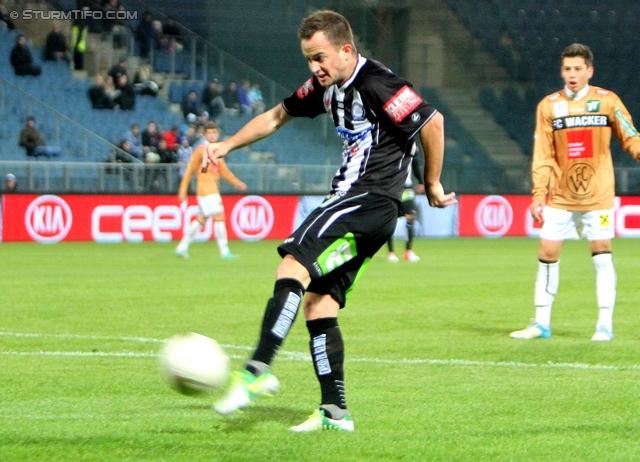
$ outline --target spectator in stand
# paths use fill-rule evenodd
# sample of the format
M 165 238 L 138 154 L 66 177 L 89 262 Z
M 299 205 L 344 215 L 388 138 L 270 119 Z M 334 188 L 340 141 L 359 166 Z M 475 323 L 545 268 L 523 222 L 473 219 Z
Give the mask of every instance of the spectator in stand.
M 177 159 L 179 170 L 179 174 L 181 178 L 183 177 L 188 163 L 190 159 L 193 152 L 193 148 L 189 144 L 189 140 L 186 135 L 182 135 L 179 140 L 179 147 L 177 151 Z
M 170 130 L 165 131 L 163 134 L 163 139 L 166 141 L 168 150 L 175 152 L 177 151 L 178 147 L 179 128 L 177 125 L 173 125 Z
M 8 173 L 5 178 L 5 186 L 4 193 L 16 193 L 17 191 L 17 184 L 16 177 L 12 173 Z
M 144 152 L 147 153 L 151 151 L 156 151 L 161 137 L 157 129 L 156 123 L 152 121 L 149 121 L 145 130 L 143 131 L 141 136 Z
M 118 89 L 119 95 L 115 98 L 114 102 L 118 105 L 121 110 L 135 110 L 136 94 L 133 85 L 129 82 L 128 77 L 126 73 L 119 75 L 118 85 Z
M 266 106 L 263 100 L 263 96 L 258 83 L 253 83 L 248 92 L 249 100 L 254 114 L 260 114 L 266 110 Z
M 123 56 L 120 58 L 118 63 L 116 64 L 109 70 L 108 75 L 112 77 L 116 89 L 120 89 L 119 84 L 120 80 L 120 76 L 124 74 L 127 75 L 127 58 Z
M 15 76 L 25 76 L 29 75 L 38 76 L 42 73 L 41 67 L 34 63 L 33 56 L 27 44 L 25 36 L 21 34 L 16 39 L 15 45 L 10 54 L 10 63 L 14 68 Z
M 140 132 L 138 123 L 132 123 L 129 129 L 125 134 L 123 139 L 129 143 L 129 152 L 135 157 L 143 161 L 144 156 L 144 152 L 142 140 L 142 136 Z
M 177 157 L 176 152 L 169 149 L 167 143 L 165 139 L 160 139 L 156 152 L 160 158 L 160 163 L 177 163 Z
M 0 31 L 3 27 L 13 31 L 15 29 L 15 25 L 9 13 L 4 4 L 4 1 L 0 1 Z
M 75 20 L 71 30 L 71 43 L 73 51 L 74 70 L 84 70 L 84 59 L 86 48 L 86 42 L 89 29 L 87 20 L 81 18 Z M 84 7 L 82 11 L 89 11 L 89 7 Z
M 245 114 L 250 114 L 252 111 L 251 103 L 249 97 L 248 92 L 250 88 L 250 83 L 248 79 L 243 79 L 240 85 L 236 87 L 237 97 L 240 107 L 241 111 Z
M 90 100 L 93 109 L 114 109 L 114 104 L 111 98 L 107 94 L 105 90 L 105 84 L 103 76 L 99 74 L 94 77 L 94 82 L 88 90 L 88 96 Z
M 147 11 L 143 15 L 137 30 L 137 35 L 140 47 L 140 56 L 143 58 L 148 58 L 151 50 L 156 47 L 159 42 L 160 36 L 157 29 L 154 26 L 151 12 Z
M 147 60 L 142 60 L 138 69 L 134 77 L 134 87 L 139 95 L 145 95 L 156 96 L 160 89 L 160 85 L 152 79 L 151 70 L 150 66 Z
M 122 140 L 110 153 L 107 162 L 118 163 L 131 163 L 132 161 L 131 157 L 135 157 L 131 150 L 131 146 L 128 140 Z
M 171 16 L 168 16 L 162 26 L 162 30 L 163 40 L 166 42 L 169 52 L 177 52 L 182 51 L 183 47 L 182 32 Z
M 207 108 L 209 115 L 212 120 L 217 121 L 224 112 L 225 106 L 220 85 L 217 79 L 212 79 L 203 92 L 202 99 L 203 105 Z
M 198 94 L 194 91 L 189 91 L 183 100 L 181 109 L 183 114 L 184 118 L 189 121 L 191 119 L 196 118 L 202 115 L 203 109 L 198 99 Z
M 60 147 L 52 146 L 47 146 L 40 133 L 35 127 L 35 118 L 31 115 L 27 120 L 26 126 L 21 130 L 19 138 L 19 145 L 25 148 L 27 156 L 31 156 L 35 157 L 44 156 L 48 157 L 55 156 L 62 156 L 62 151 Z
M 105 93 L 111 102 L 112 106 L 112 110 L 116 105 L 115 100 L 119 95 L 119 91 L 115 87 L 113 78 L 108 74 L 105 78 Z
M 240 103 L 238 99 L 237 90 L 237 83 L 234 81 L 230 81 L 228 85 L 223 94 L 223 98 L 225 106 L 231 113 L 236 114 L 240 114 Z
M 59 24 L 54 24 L 51 30 L 46 37 L 46 39 L 43 54 L 43 59 L 46 61 L 64 61 L 68 64 L 70 64 L 70 55 L 66 39 L 62 33 Z

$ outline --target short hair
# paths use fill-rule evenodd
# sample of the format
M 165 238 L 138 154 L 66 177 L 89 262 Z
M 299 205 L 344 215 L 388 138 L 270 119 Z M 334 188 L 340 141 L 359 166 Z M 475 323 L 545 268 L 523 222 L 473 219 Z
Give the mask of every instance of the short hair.
M 593 66 L 593 62 L 594 58 L 591 50 L 588 46 L 578 43 L 573 43 L 565 48 L 562 53 L 561 57 L 562 61 L 565 57 L 582 57 L 584 60 L 587 67 Z
M 322 31 L 328 40 L 334 47 L 339 48 L 346 44 L 351 45 L 354 51 L 356 50 L 353 37 L 353 33 L 350 25 L 346 18 L 339 13 L 329 10 L 319 10 L 304 18 L 298 29 L 298 37 L 302 40 L 308 40 L 317 32 Z
M 219 127 L 215 122 L 209 121 L 204 124 L 204 130 L 206 131 L 210 129 L 214 129 L 218 131 L 219 131 Z

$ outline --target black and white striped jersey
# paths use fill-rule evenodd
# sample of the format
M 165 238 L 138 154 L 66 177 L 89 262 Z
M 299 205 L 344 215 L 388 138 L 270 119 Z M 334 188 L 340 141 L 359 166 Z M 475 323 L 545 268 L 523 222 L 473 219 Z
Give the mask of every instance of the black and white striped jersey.
M 315 77 L 310 78 L 291 96 L 285 99 L 282 104 L 287 113 L 295 117 L 314 117 L 325 112 L 332 117 L 339 137 L 343 140 L 342 165 L 332 180 L 331 193 L 348 192 L 373 192 L 400 200 L 412 158 L 416 152 L 414 137 L 437 111 L 422 99 L 413 89 L 410 83 L 394 74 L 380 63 L 359 56 L 353 75 L 341 86 L 322 87 Z

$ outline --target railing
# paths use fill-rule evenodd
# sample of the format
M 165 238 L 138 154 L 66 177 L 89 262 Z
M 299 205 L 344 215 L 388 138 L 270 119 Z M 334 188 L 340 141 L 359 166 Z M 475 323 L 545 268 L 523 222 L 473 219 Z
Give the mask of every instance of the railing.
M 17 178 L 19 192 L 23 193 L 138 194 L 177 194 L 180 182 L 179 167 L 175 164 L 151 164 L 67 162 L 22 161 L 0 161 L 0 178 L 12 172 Z M 236 164 L 227 164 L 235 175 L 247 184 L 249 194 L 283 194 L 310 195 L 325 194 L 329 191 L 331 180 L 338 169 L 337 165 L 320 165 Z M 485 172 L 474 172 L 474 184 L 468 181 L 470 177 L 454 169 L 444 169 L 441 179 L 446 191 L 455 191 L 459 194 L 530 194 L 530 188 L 526 185 L 519 186 L 495 184 L 490 186 Z M 640 190 L 640 167 L 616 168 L 616 193 L 620 195 L 638 194 Z M 221 192 L 226 193 L 236 192 L 226 181 L 221 181 Z

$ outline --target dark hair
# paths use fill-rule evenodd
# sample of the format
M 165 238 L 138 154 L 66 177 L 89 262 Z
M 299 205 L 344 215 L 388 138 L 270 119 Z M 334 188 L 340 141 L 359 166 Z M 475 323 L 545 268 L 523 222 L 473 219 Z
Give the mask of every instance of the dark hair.
M 209 121 L 204 124 L 204 130 L 206 131 L 210 129 L 214 129 L 218 131 L 219 131 L 219 127 L 218 126 L 215 122 Z
M 562 60 L 566 57 L 580 57 L 584 58 L 585 63 L 587 67 L 593 66 L 593 62 L 594 58 L 591 50 L 588 46 L 578 43 L 573 43 L 565 48 L 562 53 L 561 58 Z
M 320 10 L 313 13 L 302 21 L 298 29 L 298 37 L 302 40 L 308 40 L 317 32 L 322 31 L 328 40 L 334 47 L 339 48 L 344 44 L 348 44 L 352 46 L 354 54 L 356 50 L 354 42 L 352 30 L 349 23 L 345 17 L 336 12 L 329 10 Z

